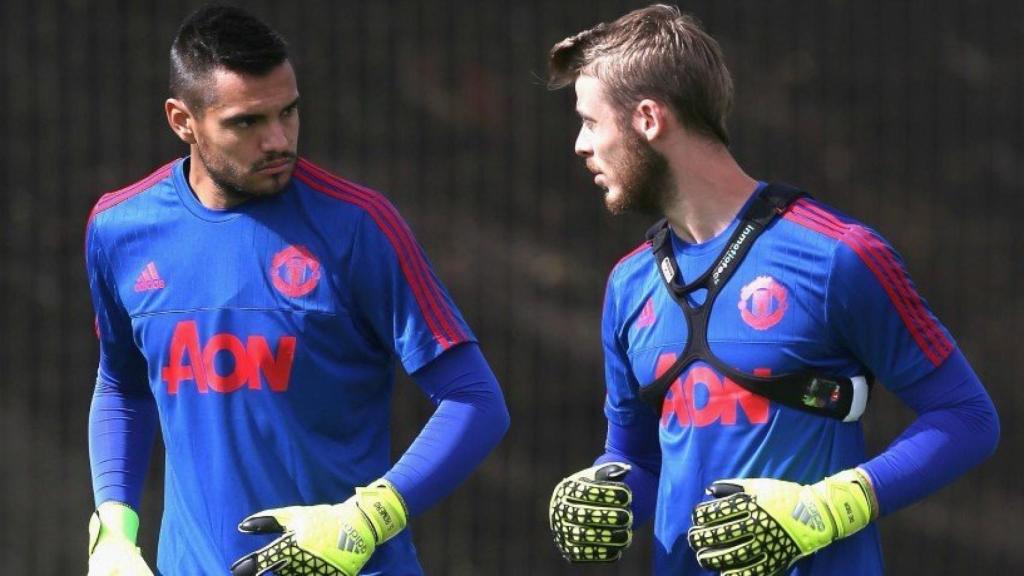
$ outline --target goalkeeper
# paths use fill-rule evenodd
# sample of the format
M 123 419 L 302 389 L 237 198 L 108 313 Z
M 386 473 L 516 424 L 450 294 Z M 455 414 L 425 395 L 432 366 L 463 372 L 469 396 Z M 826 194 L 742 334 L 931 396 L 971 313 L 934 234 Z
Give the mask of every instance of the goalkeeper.
M 675 576 L 714 573 L 734 576 L 882 574 L 883 564 L 875 518 L 895 512 L 946 485 L 993 453 L 1000 427 L 989 396 L 953 340 L 916 291 L 896 253 L 877 233 L 823 204 L 749 177 L 730 154 L 725 120 L 732 103 L 732 83 L 717 43 L 690 17 L 671 7 L 655 4 L 556 43 L 550 53 L 551 87 L 574 84 L 581 127 L 574 147 L 603 190 L 605 205 L 613 214 L 630 210 L 666 219 L 652 230 L 651 240 L 625 256 L 609 275 L 604 306 L 602 336 L 605 355 L 607 442 L 596 464 L 557 483 L 550 502 L 550 523 L 557 548 L 570 562 L 610 562 L 620 558 L 632 541 L 632 529 L 654 515 L 654 574 Z M 859 417 L 867 389 L 863 374 L 872 374 L 918 416 L 882 454 L 868 458 Z M 807 382 L 803 395 L 789 392 Z
M 88 223 L 86 256 L 100 346 L 99 370 L 89 418 L 90 455 L 96 511 L 89 523 L 89 576 L 151 574 L 136 545 L 143 478 L 158 424 L 166 447 L 163 513 L 155 568 L 168 575 L 233 574 L 405 575 L 422 573 L 408 528 L 409 519 L 445 497 L 482 461 L 508 428 L 509 417 L 500 388 L 465 321 L 438 280 L 407 225 L 384 196 L 333 175 L 297 156 L 300 96 L 284 40 L 262 22 L 235 7 L 211 6 L 194 13 L 183 23 L 171 50 L 171 97 L 164 104 L 169 126 L 190 150 L 140 182 L 100 198 Z M 390 467 L 389 422 L 396 359 L 437 408 L 405 455 Z

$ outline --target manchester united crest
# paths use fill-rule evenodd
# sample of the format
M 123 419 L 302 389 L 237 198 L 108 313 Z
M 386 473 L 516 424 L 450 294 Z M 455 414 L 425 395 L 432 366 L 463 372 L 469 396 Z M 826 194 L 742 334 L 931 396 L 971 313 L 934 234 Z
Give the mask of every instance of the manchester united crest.
M 286 296 L 294 298 L 303 296 L 311 292 L 317 285 L 321 275 L 319 262 L 308 249 L 302 246 L 289 246 L 273 256 L 269 272 L 273 285 L 278 291 Z
M 784 286 L 769 276 L 760 276 L 742 288 L 738 305 L 742 319 L 748 325 L 757 330 L 766 330 L 778 324 L 782 319 L 788 307 L 788 292 Z

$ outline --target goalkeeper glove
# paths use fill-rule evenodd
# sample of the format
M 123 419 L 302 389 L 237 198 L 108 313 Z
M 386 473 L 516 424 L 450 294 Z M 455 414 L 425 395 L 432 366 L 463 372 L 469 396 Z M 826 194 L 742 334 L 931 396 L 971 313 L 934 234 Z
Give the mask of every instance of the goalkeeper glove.
M 408 513 L 403 500 L 390 483 L 382 479 L 366 487 L 356 488 L 356 494 L 339 505 L 296 506 L 262 511 L 248 517 L 240 523 L 238 529 L 247 534 L 284 533 L 265 547 L 237 560 L 231 567 L 232 576 L 260 576 L 272 570 L 279 576 L 306 575 L 355 576 L 370 558 L 376 547 L 399 533 L 406 525 Z
M 624 549 L 630 545 L 632 537 L 631 489 L 621 480 L 632 468 L 625 463 L 605 463 L 579 472 L 561 481 L 554 490 L 549 506 L 549 520 L 555 543 L 565 559 L 571 562 L 613 562 L 619 559 Z
M 878 508 L 871 485 L 865 474 L 856 468 L 836 474 L 810 486 L 773 479 L 733 479 L 714 482 L 707 491 L 716 499 L 695 506 L 692 517 L 693 525 L 688 532 L 688 541 L 702 567 L 709 570 L 720 571 L 723 576 L 768 576 L 781 574 L 798 560 L 865 527 L 877 514 Z
M 125 504 L 109 501 L 101 504 L 89 520 L 89 576 L 153 576 L 152 572 L 143 559 L 140 551 L 135 544 L 139 522 L 136 512 Z

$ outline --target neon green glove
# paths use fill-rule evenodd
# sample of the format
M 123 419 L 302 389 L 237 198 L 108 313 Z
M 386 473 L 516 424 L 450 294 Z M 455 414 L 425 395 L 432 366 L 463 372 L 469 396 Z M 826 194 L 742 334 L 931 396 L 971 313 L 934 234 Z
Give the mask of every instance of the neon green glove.
M 399 533 L 406 525 L 408 512 L 401 497 L 388 481 L 381 479 L 364 488 L 356 488 L 356 494 L 339 505 L 296 506 L 262 511 L 248 517 L 239 524 L 239 531 L 250 534 L 284 533 L 265 547 L 237 560 L 231 567 L 232 576 L 259 576 L 271 570 L 278 576 L 306 575 L 355 576 L 370 558 L 376 547 Z
M 549 520 L 555 543 L 568 562 L 615 562 L 631 543 L 632 535 L 631 489 L 621 480 L 632 468 L 625 463 L 605 463 L 579 472 L 562 480 L 553 491 L 549 509 Z
M 773 479 L 731 479 L 714 482 L 707 491 L 717 499 L 696 506 L 693 512 L 693 524 L 688 533 L 688 540 L 702 568 L 721 572 L 723 576 L 770 576 L 782 573 L 798 560 L 865 527 L 877 514 L 878 507 L 868 477 L 859 468 L 841 472 L 810 486 Z
M 125 504 L 109 501 L 101 504 L 89 520 L 89 576 L 153 576 L 152 572 L 143 559 L 140 550 L 135 545 L 139 523 L 137 513 Z

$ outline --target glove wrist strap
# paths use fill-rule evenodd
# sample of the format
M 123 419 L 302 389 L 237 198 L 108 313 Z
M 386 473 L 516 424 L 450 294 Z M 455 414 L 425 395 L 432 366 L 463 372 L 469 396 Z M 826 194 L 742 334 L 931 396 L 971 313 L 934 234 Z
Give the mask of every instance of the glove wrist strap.
M 374 537 L 376 544 L 380 544 L 392 538 L 403 530 L 406 526 L 408 513 L 406 505 L 401 496 L 390 482 L 382 478 L 365 487 L 356 488 L 357 505 L 366 517 L 374 531 Z
M 876 506 L 873 502 L 873 490 L 863 474 L 855 468 L 835 474 L 812 486 L 815 493 L 824 503 L 834 522 L 837 540 L 849 536 L 863 528 L 874 518 Z
M 117 538 L 125 540 L 134 545 L 136 542 L 139 525 L 139 519 L 137 513 L 126 504 L 112 501 L 102 502 L 92 516 L 89 525 L 89 553 L 91 554 L 101 539 L 112 538 Z
M 869 475 L 861 468 L 857 467 L 852 470 L 856 477 L 854 481 L 861 487 L 868 502 L 870 512 L 869 521 L 875 520 L 880 515 L 880 508 L 872 482 Z

